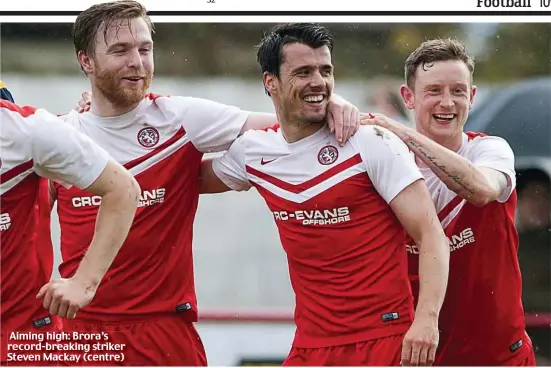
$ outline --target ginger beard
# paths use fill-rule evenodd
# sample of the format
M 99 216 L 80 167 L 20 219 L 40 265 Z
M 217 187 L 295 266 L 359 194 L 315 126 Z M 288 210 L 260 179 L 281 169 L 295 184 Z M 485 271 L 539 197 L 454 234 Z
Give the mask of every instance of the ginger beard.
M 143 71 L 134 71 L 120 72 L 107 69 L 100 69 L 96 76 L 95 81 L 96 86 L 101 93 L 112 103 L 116 106 L 121 107 L 127 107 L 138 103 L 144 98 L 146 93 L 150 86 L 152 79 L 152 73 Z M 126 79 L 124 77 L 134 77 L 138 75 L 141 79 L 134 81 Z

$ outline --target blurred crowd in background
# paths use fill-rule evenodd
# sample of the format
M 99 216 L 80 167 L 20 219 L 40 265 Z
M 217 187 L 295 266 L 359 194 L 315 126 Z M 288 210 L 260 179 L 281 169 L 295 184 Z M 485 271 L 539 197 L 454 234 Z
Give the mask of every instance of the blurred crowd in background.
M 408 125 L 413 126 L 412 116 L 403 103 L 398 91 L 403 79 L 403 66 L 406 56 L 426 38 L 453 36 L 463 41 L 476 60 L 475 83 L 480 89 L 466 130 L 475 130 L 501 136 L 509 141 L 516 155 L 518 178 L 518 202 L 517 221 L 520 240 L 519 254 L 523 277 L 524 307 L 532 322 L 529 328 L 540 361 L 551 365 L 551 293 L 551 51 L 551 24 L 472 23 L 460 24 L 357 24 L 334 23 L 325 25 L 335 34 L 336 44 L 333 56 L 336 79 L 336 91 L 365 111 L 380 112 Z M 254 46 L 272 25 L 259 23 L 235 24 L 174 24 L 158 23 L 155 28 L 156 80 L 171 80 L 172 91 L 202 97 L 233 95 L 223 102 L 234 102 L 244 108 L 254 109 L 251 100 L 242 95 L 242 104 L 232 87 L 233 83 L 263 99 L 259 68 L 256 63 Z M 86 86 L 73 51 L 70 34 L 71 24 L 4 24 L 0 27 L 0 43 L 1 79 L 9 86 L 19 104 L 31 104 L 52 109 L 68 109 L 76 105 L 80 97 L 75 91 Z M 66 81 L 68 77 L 79 82 L 67 87 L 63 84 L 44 86 L 41 81 L 46 78 Z M 25 86 L 43 93 L 38 98 L 25 95 Z M 202 294 L 207 288 L 198 275 L 197 279 L 200 303 Z M 255 110 L 272 110 L 268 99 Z M 205 89 L 194 94 L 190 89 L 191 84 Z M 205 296 L 206 304 L 216 302 L 216 297 Z M 285 295 L 283 306 L 293 301 Z M 253 306 L 272 303 L 266 299 Z M 209 211 L 223 211 L 214 206 Z M 72 94 L 64 93 L 65 88 L 69 88 Z M 268 240 L 277 244 L 278 238 Z M 169 93 L 156 89 L 155 93 Z M 218 282 L 213 278 L 209 283 Z

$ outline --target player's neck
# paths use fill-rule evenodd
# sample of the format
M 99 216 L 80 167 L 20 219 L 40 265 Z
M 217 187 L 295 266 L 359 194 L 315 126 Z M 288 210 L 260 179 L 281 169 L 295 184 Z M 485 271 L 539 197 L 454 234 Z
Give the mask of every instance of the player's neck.
M 312 123 L 313 124 L 295 123 L 291 123 L 280 121 L 280 125 L 282 132 L 283 136 L 287 143 L 293 143 L 301 140 L 310 136 L 314 134 L 324 127 L 324 124 Z
M 104 96 L 98 89 L 92 88 L 92 93 L 90 111 L 94 115 L 105 118 L 113 117 L 117 117 L 125 114 L 133 110 L 138 106 L 139 102 L 131 105 L 122 107 L 114 104 Z

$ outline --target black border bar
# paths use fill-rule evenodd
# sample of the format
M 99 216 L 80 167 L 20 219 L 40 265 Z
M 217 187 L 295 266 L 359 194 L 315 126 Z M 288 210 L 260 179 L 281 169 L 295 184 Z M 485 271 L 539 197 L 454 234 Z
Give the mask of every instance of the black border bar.
M 477 16 L 551 16 L 551 10 L 547 11 L 540 10 L 534 11 L 501 10 L 477 11 L 218 11 L 215 10 L 211 11 L 148 11 L 149 16 L 210 16 L 214 17 L 229 16 L 332 16 Z M 4 11 L 0 10 L 0 16 L 77 16 L 81 11 L 35 11 L 31 10 L 25 11 Z

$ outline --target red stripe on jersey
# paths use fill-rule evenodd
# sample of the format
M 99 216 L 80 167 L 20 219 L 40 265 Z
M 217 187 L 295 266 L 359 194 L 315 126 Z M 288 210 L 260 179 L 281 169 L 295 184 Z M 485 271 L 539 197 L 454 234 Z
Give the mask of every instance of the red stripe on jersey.
M 453 211 L 463 200 L 463 198 L 457 195 L 439 212 L 438 217 L 440 221 L 441 221 Z
M 126 169 L 130 169 L 134 167 L 157 154 L 173 144 L 185 135 L 186 133 L 182 126 L 175 135 L 156 148 L 150 152 L 143 156 L 130 161 L 123 165 Z
M 16 112 L 23 116 L 23 117 L 27 117 L 34 114 L 35 113 L 37 109 L 35 107 L 29 106 L 20 106 L 13 103 L 9 101 L 4 100 L 0 100 L 0 108 L 4 108 L 14 112 Z
M 149 93 L 145 95 L 145 98 L 149 98 L 148 99 L 153 101 L 157 99 L 157 98 L 164 97 L 171 97 L 168 95 L 163 95 L 151 93 Z
M 8 181 L 12 179 L 18 175 L 32 168 L 34 164 L 32 159 L 15 167 L 9 170 L 2 174 L 0 174 L 0 182 L 3 183 Z
M 270 130 L 275 131 L 273 132 L 277 132 L 280 126 L 280 125 L 281 124 L 277 123 L 275 125 L 268 127 L 260 129 L 259 130 L 267 132 Z
M 484 133 L 474 132 L 466 132 L 466 133 L 468 137 L 468 141 L 470 141 L 478 137 L 483 137 L 488 136 Z
M 319 175 L 307 181 L 300 184 L 291 184 L 257 170 L 247 165 L 246 170 L 247 172 L 260 178 L 280 188 L 296 194 L 300 193 L 310 188 L 355 165 L 362 162 L 360 154 L 356 154 L 356 155 L 344 161 Z

